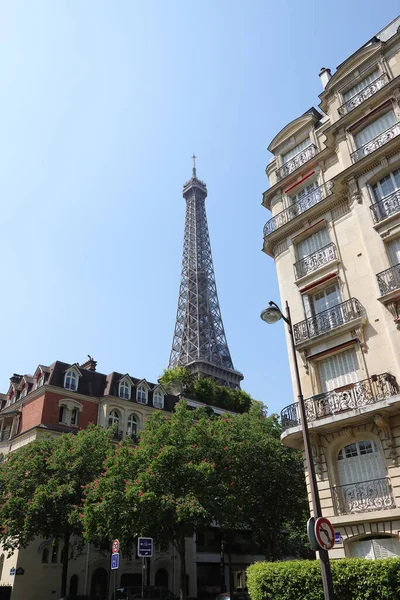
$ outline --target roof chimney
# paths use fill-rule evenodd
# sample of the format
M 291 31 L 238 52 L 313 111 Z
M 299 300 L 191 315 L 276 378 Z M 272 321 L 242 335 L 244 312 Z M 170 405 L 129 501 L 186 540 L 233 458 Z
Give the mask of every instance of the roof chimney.
M 320 77 L 323 89 L 325 89 L 327 84 L 331 77 L 331 70 L 328 68 L 322 67 L 320 71 L 319 76 Z
M 88 360 L 84 362 L 84 363 L 80 365 L 81 368 L 93 371 L 96 371 L 97 361 L 95 361 L 89 354 L 88 356 Z

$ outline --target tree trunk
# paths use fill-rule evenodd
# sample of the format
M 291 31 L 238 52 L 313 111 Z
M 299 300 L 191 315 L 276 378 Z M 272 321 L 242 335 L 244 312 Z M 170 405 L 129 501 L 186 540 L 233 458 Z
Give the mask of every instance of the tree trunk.
M 225 548 L 224 535 L 222 531 L 221 532 L 220 554 L 220 568 L 221 588 L 221 592 L 226 592 L 225 566 Z
M 64 542 L 63 559 L 62 564 L 61 587 L 61 597 L 67 596 L 67 580 L 68 572 L 69 552 L 69 548 L 70 534 L 65 532 L 64 537 Z
M 183 530 L 179 533 L 177 543 L 177 547 L 180 558 L 180 600 L 185 600 L 186 596 L 186 552 L 185 535 Z
M 228 563 L 229 583 L 229 592 L 232 598 L 232 595 L 234 591 L 234 584 L 232 568 L 232 555 L 231 550 L 229 547 L 228 556 Z

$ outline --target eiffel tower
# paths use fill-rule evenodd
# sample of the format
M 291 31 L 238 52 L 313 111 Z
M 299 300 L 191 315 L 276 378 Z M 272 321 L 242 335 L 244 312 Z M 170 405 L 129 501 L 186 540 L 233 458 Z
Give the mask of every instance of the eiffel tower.
M 181 276 L 176 322 L 169 363 L 169 368 L 184 366 L 196 375 L 211 378 L 221 384 L 234 388 L 239 388 L 243 375 L 234 369 L 225 334 L 218 300 L 205 206 L 205 200 L 207 196 L 207 188 L 205 183 L 197 178 L 195 158 L 193 154 L 192 178 L 183 185 L 183 196 L 186 201 L 186 213 Z

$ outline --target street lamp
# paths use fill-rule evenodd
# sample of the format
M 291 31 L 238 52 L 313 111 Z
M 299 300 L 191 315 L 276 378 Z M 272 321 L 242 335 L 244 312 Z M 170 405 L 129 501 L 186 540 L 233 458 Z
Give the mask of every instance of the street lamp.
M 261 319 L 268 324 L 273 324 L 282 319 L 286 322 L 290 336 L 293 359 L 295 371 L 298 397 L 298 401 L 300 412 L 307 469 L 309 474 L 311 496 L 314 516 L 316 518 L 322 517 L 322 513 L 313 458 L 307 420 L 299 373 L 297 357 L 294 340 L 292 324 L 288 302 L 286 302 L 286 317 L 276 303 L 271 301 L 268 308 L 264 309 L 261 314 Z M 332 577 L 329 560 L 329 555 L 327 550 L 320 548 L 319 553 L 324 593 L 325 600 L 334 600 L 334 595 Z

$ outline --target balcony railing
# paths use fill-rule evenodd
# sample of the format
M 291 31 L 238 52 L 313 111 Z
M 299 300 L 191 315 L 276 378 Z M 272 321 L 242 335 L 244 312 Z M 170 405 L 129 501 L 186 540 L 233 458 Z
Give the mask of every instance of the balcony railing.
M 112 438 L 113 441 L 121 441 L 123 438 L 123 431 L 119 430 L 115 430 L 113 433 Z
M 333 487 L 332 491 L 335 513 L 340 515 L 349 514 L 355 514 L 395 508 L 395 503 L 390 482 L 388 478 L 383 478 L 372 480 Z
M 331 243 L 296 262 L 294 265 L 295 276 L 296 280 L 314 271 L 320 267 L 331 262 L 337 258 L 337 253 L 335 243 Z
M 292 173 L 316 155 L 318 151 L 317 147 L 313 144 L 311 144 L 305 148 L 297 154 L 276 170 L 276 175 L 278 180 L 281 180 Z
M 373 95 L 383 87 L 388 81 L 388 77 L 386 73 L 383 73 L 376 79 L 348 100 L 342 105 L 338 109 L 339 114 L 342 116 L 346 114 L 351 111 Z
M 311 422 L 358 408 L 374 404 L 382 400 L 390 398 L 399 394 L 400 390 L 395 377 L 388 373 L 383 373 L 355 383 L 344 386 L 338 389 L 316 395 L 309 399 L 305 400 L 305 409 L 307 422 Z M 298 403 L 294 403 L 284 408 L 281 412 L 281 417 L 282 425 L 284 429 L 297 426 L 301 424 L 300 412 Z
M 376 275 L 380 292 L 382 297 L 392 291 L 400 289 L 400 264 L 398 264 Z
M 400 134 L 400 124 L 398 121 L 388 129 L 377 136 L 359 148 L 351 154 L 351 158 L 354 164 L 355 163 L 384 145 L 393 139 Z
M 374 204 L 370 206 L 373 216 L 374 222 L 377 223 L 383 220 L 391 215 L 396 213 L 400 211 L 400 190 L 396 190 L 396 191 Z
M 360 302 L 355 297 L 345 301 L 319 313 L 299 323 L 295 324 L 293 328 L 294 339 L 296 345 L 334 329 L 355 320 L 364 315 L 364 309 Z
M 333 185 L 329 182 L 316 188 L 297 202 L 277 214 L 273 217 L 265 224 L 263 232 L 265 238 L 276 230 L 303 213 L 324 199 L 332 193 Z

